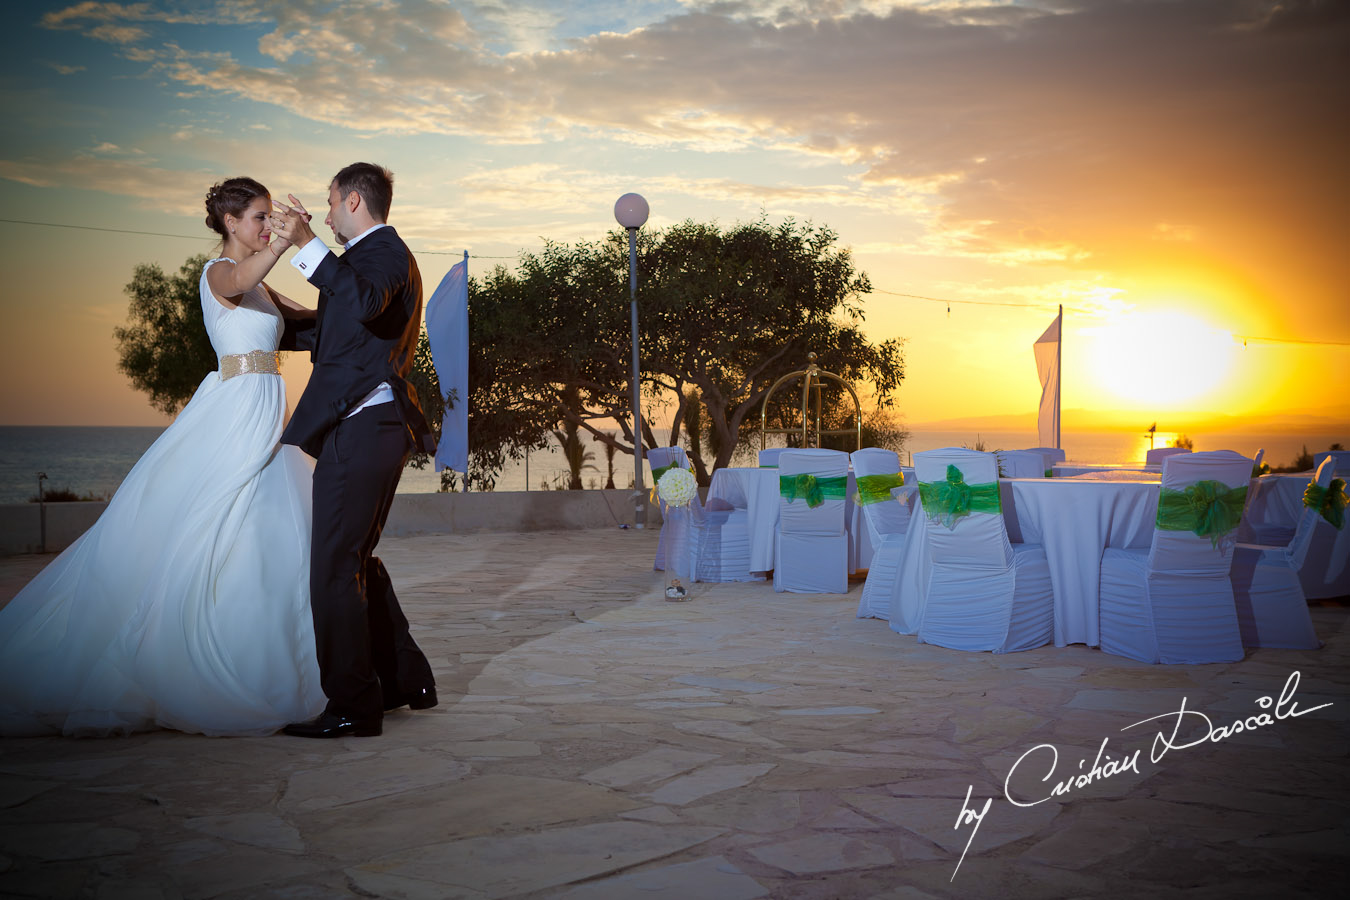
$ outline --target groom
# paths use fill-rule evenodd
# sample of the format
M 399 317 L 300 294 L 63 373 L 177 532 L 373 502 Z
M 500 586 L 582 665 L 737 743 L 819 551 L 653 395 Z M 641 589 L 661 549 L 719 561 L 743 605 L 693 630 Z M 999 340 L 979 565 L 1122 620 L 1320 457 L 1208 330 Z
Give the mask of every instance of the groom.
M 285 734 L 314 738 L 380 735 L 384 712 L 404 705 L 421 710 L 438 704 L 429 663 L 411 636 L 385 567 L 374 553 L 409 451 L 434 452 L 435 443 L 408 376 L 420 333 L 422 304 L 420 273 L 410 251 L 386 221 L 392 199 L 392 172 L 371 163 L 356 163 L 339 170 L 329 187 L 327 224 L 346 249 L 340 258 L 329 251 L 308 225 L 309 215 L 293 196 L 294 208 L 278 204 L 272 230 L 298 249 L 291 262 L 320 292 L 316 318 L 287 321 L 282 349 L 310 349 L 313 373 L 280 440 L 315 456 L 310 591 L 321 683 L 329 702 L 323 714 L 313 721 L 286 725 Z

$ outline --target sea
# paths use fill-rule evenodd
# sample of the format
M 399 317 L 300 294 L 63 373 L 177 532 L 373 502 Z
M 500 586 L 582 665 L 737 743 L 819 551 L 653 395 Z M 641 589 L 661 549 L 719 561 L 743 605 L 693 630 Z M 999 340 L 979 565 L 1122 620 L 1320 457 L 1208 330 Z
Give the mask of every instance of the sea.
M 39 473 L 45 474 L 44 491 L 63 489 L 95 499 L 109 499 L 139 458 L 163 432 L 163 427 L 0 426 L 0 503 L 21 503 L 37 499 Z M 1230 449 L 1249 455 L 1264 447 L 1264 461 L 1274 466 L 1290 466 L 1305 448 L 1313 453 L 1328 449 L 1334 443 L 1350 446 L 1350 434 L 1222 434 L 1188 433 L 1196 451 Z M 1063 433 L 1061 443 L 1070 462 L 1113 464 L 1141 463 L 1150 444 L 1149 435 L 1133 432 L 1086 432 Z M 988 450 L 1025 448 L 1039 445 L 1035 432 L 999 431 L 913 431 L 900 457 L 908 465 L 914 452 L 945 447 L 965 447 Z M 553 450 L 532 452 L 522 460 L 509 462 L 496 481 L 496 491 L 548 490 L 565 483 L 567 469 L 561 452 Z M 400 481 L 399 492 L 430 493 L 440 490 L 441 476 L 429 465 L 422 469 L 407 467 Z M 596 468 L 583 471 L 583 484 L 588 488 L 603 488 L 608 477 L 603 449 L 597 444 L 593 449 Z M 615 457 L 615 485 L 623 489 L 633 485 L 631 457 L 620 455 Z M 1177 435 L 1158 431 L 1153 437 L 1154 446 L 1167 446 Z M 754 465 L 753 453 L 733 460 L 733 465 Z

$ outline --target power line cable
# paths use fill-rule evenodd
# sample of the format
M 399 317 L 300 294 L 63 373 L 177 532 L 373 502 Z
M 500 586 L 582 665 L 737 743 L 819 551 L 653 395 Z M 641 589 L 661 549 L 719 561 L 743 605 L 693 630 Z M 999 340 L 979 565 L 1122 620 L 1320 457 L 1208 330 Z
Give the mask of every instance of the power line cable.
M 871 293 L 946 304 L 949 318 L 952 305 L 994 306 L 1027 310 L 1039 311 L 1059 305 L 1045 302 L 1018 303 L 1005 301 L 977 300 L 943 298 L 872 288 Z M 0 218 L 0 223 L 69 229 L 193 240 L 213 241 L 217 238 L 104 227 Z M 1309 346 L 1350 346 L 1350 342 L 1274 338 L 1235 334 L 1233 339 L 1242 341 L 1244 346 L 1249 342 Z M 421 255 L 462 255 L 463 251 L 437 251 L 424 249 L 412 251 Z M 519 256 L 497 256 L 469 254 L 472 259 L 517 259 Z M 1066 312 L 1087 313 L 1086 309 L 1065 306 Z
M 95 231 L 99 232 L 161 237 L 212 242 L 220 239 L 215 236 L 192 236 L 177 234 L 92 226 L 63 223 L 39 222 L 35 221 L 0 218 L 0 223 Z M 449 251 L 415 250 L 415 253 L 423 255 L 462 255 L 463 250 Z M 488 259 L 515 259 L 515 256 L 486 256 L 470 254 L 471 258 Z M 325 243 L 330 249 L 335 248 Z

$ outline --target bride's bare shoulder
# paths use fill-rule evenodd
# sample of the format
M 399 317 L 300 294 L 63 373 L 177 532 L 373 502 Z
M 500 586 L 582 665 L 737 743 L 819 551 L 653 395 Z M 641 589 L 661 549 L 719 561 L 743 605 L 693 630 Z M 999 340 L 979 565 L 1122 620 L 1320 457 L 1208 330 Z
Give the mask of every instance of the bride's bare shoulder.
M 232 272 L 236 264 L 234 260 L 227 257 L 221 257 L 208 261 L 204 271 L 207 284 L 213 297 L 223 308 L 231 310 L 236 309 L 242 297 L 232 297 L 228 295 Z

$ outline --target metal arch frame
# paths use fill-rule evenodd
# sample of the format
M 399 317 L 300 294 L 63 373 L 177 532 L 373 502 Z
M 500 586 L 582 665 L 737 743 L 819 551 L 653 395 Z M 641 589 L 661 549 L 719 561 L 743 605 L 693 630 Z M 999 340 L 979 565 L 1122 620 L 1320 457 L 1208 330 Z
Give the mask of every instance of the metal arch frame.
M 855 435 L 856 449 L 861 449 L 861 405 L 857 395 L 850 383 L 837 374 L 820 369 L 815 360 L 817 355 L 812 351 L 808 356 L 808 367 L 803 370 L 794 371 L 777 379 L 766 394 L 761 408 L 760 449 L 766 449 L 766 434 L 800 434 L 803 447 L 809 447 L 810 403 L 813 389 L 815 393 L 815 446 L 819 447 L 821 435 Z M 854 427 L 846 429 L 821 430 L 821 380 L 827 378 L 836 381 L 847 390 L 853 401 L 855 409 Z M 804 376 L 801 407 L 802 419 L 801 428 L 767 428 L 767 411 L 770 399 L 782 384 Z

